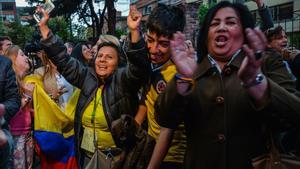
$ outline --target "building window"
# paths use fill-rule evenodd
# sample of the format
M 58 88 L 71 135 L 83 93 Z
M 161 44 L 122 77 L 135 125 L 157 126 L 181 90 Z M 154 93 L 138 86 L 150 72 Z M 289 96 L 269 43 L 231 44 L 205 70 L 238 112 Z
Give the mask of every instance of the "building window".
M 13 15 L 5 15 L 4 18 L 5 21 L 13 22 L 15 20 L 15 16 Z
M 12 3 L 2 3 L 2 10 L 5 11 L 13 11 L 14 9 L 14 4 Z
M 274 21 L 288 20 L 293 18 L 293 2 L 290 2 L 292 3 L 283 4 L 271 7 L 270 6 L 270 11 Z
M 279 7 L 279 14 L 278 16 L 279 20 L 290 19 L 294 18 L 293 17 L 293 4 L 291 3 L 283 5 L 281 5 Z

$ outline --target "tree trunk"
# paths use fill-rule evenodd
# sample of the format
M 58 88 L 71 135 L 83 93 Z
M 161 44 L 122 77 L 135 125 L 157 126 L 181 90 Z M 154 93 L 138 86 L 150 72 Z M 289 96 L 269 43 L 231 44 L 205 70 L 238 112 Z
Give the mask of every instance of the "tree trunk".
M 107 15 L 109 19 L 108 20 L 108 31 L 107 33 L 112 35 L 116 35 L 115 27 L 116 23 L 116 10 L 114 5 L 114 1 L 112 0 L 105 0 L 105 2 L 107 6 Z
M 93 0 L 87 0 L 88 5 L 90 9 L 92 22 L 93 35 L 93 39 L 94 38 L 99 35 L 99 27 L 100 29 L 99 19 L 97 13 L 95 11 L 93 4 Z
M 102 34 L 103 33 L 102 30 L 104 23 L 105 12 L 107 7 L 106 4 L 105 5 L 102 12 L 100 16 L 100 22 L 99 20 L 100 24 L 99 28 L 100 30 L 99 31 L 99 35 L 98 36 Z

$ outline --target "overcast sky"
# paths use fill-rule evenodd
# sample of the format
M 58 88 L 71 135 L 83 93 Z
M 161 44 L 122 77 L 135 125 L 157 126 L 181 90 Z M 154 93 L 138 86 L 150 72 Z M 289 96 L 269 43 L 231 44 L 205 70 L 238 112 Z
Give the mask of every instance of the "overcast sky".
M 16 0 L 16 6 L 28 6 L 28 4 L 24 1 L 26 0 Z
M 118 2 L 116 4 L 116 8 L 118 11 L 122 11 L 122 14 L 123 16 L 127 16 L 129 11 L 129 6 L 130 0 L 118 0 Z M 29 6 L 28 3 L 25 2 L 25 0 L 16 0 L 16 6 Z M 100 3 L 100 8 L 102 8 L 103 3 Z M 99 5 L 95 4 L 95 8 L 98 8 Z

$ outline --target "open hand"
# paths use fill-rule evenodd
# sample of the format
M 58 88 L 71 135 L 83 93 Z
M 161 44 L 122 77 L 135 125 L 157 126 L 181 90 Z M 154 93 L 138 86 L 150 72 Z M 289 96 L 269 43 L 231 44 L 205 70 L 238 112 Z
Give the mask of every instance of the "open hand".
M 187 46 L 185 42 L 185 36 L 184 34 L 180 32 L 176 32 L 173 36 L 173 40 L 171 40 L 171 50 L 172 56 L 171 58 L 172 60 L 175 64 L 178 72 L 183 76 L 191 78 L 193 75 L 193 74 L 196 69 L 197 65 L 195 57 L 196 53 L 193 47 L 192 46 L 188 47 Z
M 243 45 L 243 49 L 246 55 L 238 72 L 239 77 L 243 82 L 247 84 L 255 80 L 257 73 L 258 75 L 261 71 L 261 64 L 263 59 L 261 58 L 256 59 L 255 52 L 260 52 L 262 56 L 267 44 L 267 42 L 266 38 L 262 31 L 258 29 L 253 29 L 247 28 L 246 31 L 246 36 L 248 44 Z

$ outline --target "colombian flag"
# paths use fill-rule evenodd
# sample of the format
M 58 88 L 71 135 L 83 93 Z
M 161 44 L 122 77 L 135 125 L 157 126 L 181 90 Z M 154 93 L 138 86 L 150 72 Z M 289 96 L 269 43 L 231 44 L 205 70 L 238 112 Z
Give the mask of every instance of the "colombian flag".
M 66 110 L 64 111 L 50 98 L 44 90 L 41 78 L 33 75 L 25 78 L 25 83 L 34 83 L 35 85 L 33 94 L 34 114 L 34 137 L 36 141 L 36 145 L 37 151 L 41 159 L 41 169 L 78 169 L 77 162 L 75 158 L 74 139 L 73 123 L 74 117 L 75 108 L 80 91 L 76 89 L 70 100 L 66 107 Z

